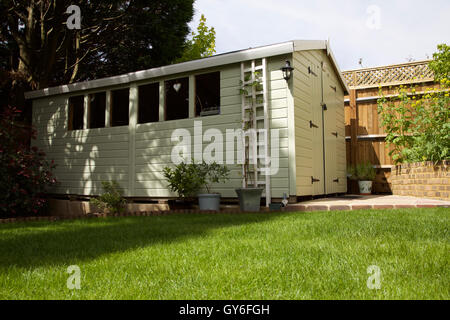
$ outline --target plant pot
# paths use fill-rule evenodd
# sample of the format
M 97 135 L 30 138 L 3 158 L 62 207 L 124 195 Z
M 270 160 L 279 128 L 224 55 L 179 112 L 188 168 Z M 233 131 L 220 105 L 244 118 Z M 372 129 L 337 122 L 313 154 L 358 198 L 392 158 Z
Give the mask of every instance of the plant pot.
M 220 203 L 221 195 L 219 194 L 198 194 L 199 208 L 203 211 L 219 211 L 220 209 Z
M 358 181 L 359 189 L 361 195 L 370 195 L 372 192 L 372 181 Z
M 263 188 L 237 188 L 235 190 L 238 196 L 241 211 L 245 211 L 258 212 L 260 211 L 260 205 Z
M 168 201 L 168 205 L 170 210 L 186 210 L 186 209 L 190 210 L 194 209 L 194 199 L 188 198 L 190 199 L 180 199 L 172 200 L 172 199 Z

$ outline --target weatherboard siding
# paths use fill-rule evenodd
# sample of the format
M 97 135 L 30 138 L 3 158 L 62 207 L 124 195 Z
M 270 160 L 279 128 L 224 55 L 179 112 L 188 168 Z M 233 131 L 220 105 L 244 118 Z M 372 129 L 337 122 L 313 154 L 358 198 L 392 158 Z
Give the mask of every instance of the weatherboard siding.
M 142 124 L 136 124 L 135 114 L 137 107 L 136 85 L 167 80 L 167 78 L 151 79 L 118 87 L 114 87 L 78 92 L 73 95 L 87 94 L 126 87 L 130 87 L 130 126 L 112 127 L 67 131 L 68 103 L 69 94 L 52 96 L 33 100 L 33 123 L 37 129 L 38 138 L 33 144 L 44 150 L 48 159 L 54 159 L 56 164 L 55 175 L 60 184 L 51 191 L 60 194 L 97 195 L 101 192 L 101 181 L 117 180 L 124 190 L 126 195 L 132 197 L 169 197 L 177 195 L 168 190 L 163 174 L 163 168 L 171 163 L 171 152 L 176 143 L 171 138 L 174 129 L 186 128 L 191 133 L 192 143 L 194 138 L 194 121 L 202 121 L 203 133 L 210 128 L 218 129 L 222 132 L 224 141 L 223 151 L 226 152 L 226 129 L 241 129 L 241 98 L 239 93 L 240 65 L 234 64 L 208 70 L 170 76 L 176 78 L 220 70 L 220 90 L 221 114 L 209 116 Z M 280 143 L 278 173 L 271 177 L 272 197 L 282 197 L 284 193 L 289 193 L 289 154 L 287 95 L 287 86 L 280 70 L 287 56 L 268 57 L 268 77 L 269 121 L 271 129 L 279 129 Z M 214 186 L 214 191 L 221 193 L 223 197 L 236 197 L 235 188 L 242 186 L 241 166 L 229 165 L 231 172 L 228 183 Z M 238 151 L 235 143 L 235 160 Z M 204 149 L 210 142 L 203 142 Z M 192 146 L 192 157 L 196 155 Z

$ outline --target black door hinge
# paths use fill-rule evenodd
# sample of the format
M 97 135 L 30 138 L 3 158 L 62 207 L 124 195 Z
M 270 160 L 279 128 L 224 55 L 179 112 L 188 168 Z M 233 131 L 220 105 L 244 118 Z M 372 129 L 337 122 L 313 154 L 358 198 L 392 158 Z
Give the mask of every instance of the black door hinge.
M 314 128 L 312 127 L 317 128 L 318 128 L 317 124 L 316 126 L 310 119 L 310 128 Z
M 313 71 L 312 71 L 311 67 L 308 67 L 308 73 L 311 74 L 312 74 L 317 77 L 317 74 Z
M 311 178 L 311 184 L 316 183 L 314 182 L 318 182 L 321 180 L 319 179 L 315 179 L 312 175 Z
M 321 103 L 322 108 L 325 112 L 327 109 L 327 105 L 325 103 Z

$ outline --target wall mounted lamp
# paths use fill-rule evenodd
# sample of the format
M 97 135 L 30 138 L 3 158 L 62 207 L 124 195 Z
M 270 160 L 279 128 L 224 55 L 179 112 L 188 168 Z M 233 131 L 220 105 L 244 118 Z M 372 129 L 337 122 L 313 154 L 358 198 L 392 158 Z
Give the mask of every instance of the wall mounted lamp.
M 283 78 L 287 81 L 291 78 L 292 74 L 292 72 L 294 69 L 295 68 L 291 67 L 290 62 L 289 60 L 286 60 L 286 62 L 285 66 L 281 68 L 281 69 L 283 73 Z

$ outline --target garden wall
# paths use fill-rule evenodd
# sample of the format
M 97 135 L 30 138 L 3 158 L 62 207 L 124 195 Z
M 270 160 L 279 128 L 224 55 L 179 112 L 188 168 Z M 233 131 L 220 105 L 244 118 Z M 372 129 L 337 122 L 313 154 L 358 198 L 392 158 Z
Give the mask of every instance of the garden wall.
M 393 195 L 411 196 L 424 197 L 445 200 L 450 200 L 450 172 L 449 174 L 450 161 L 444 161 L 435 165 L 431 162 L 422 162 L 398 165 L 398 166 L 392 168 L 390 179 L 389 178 L 392 188 Z

